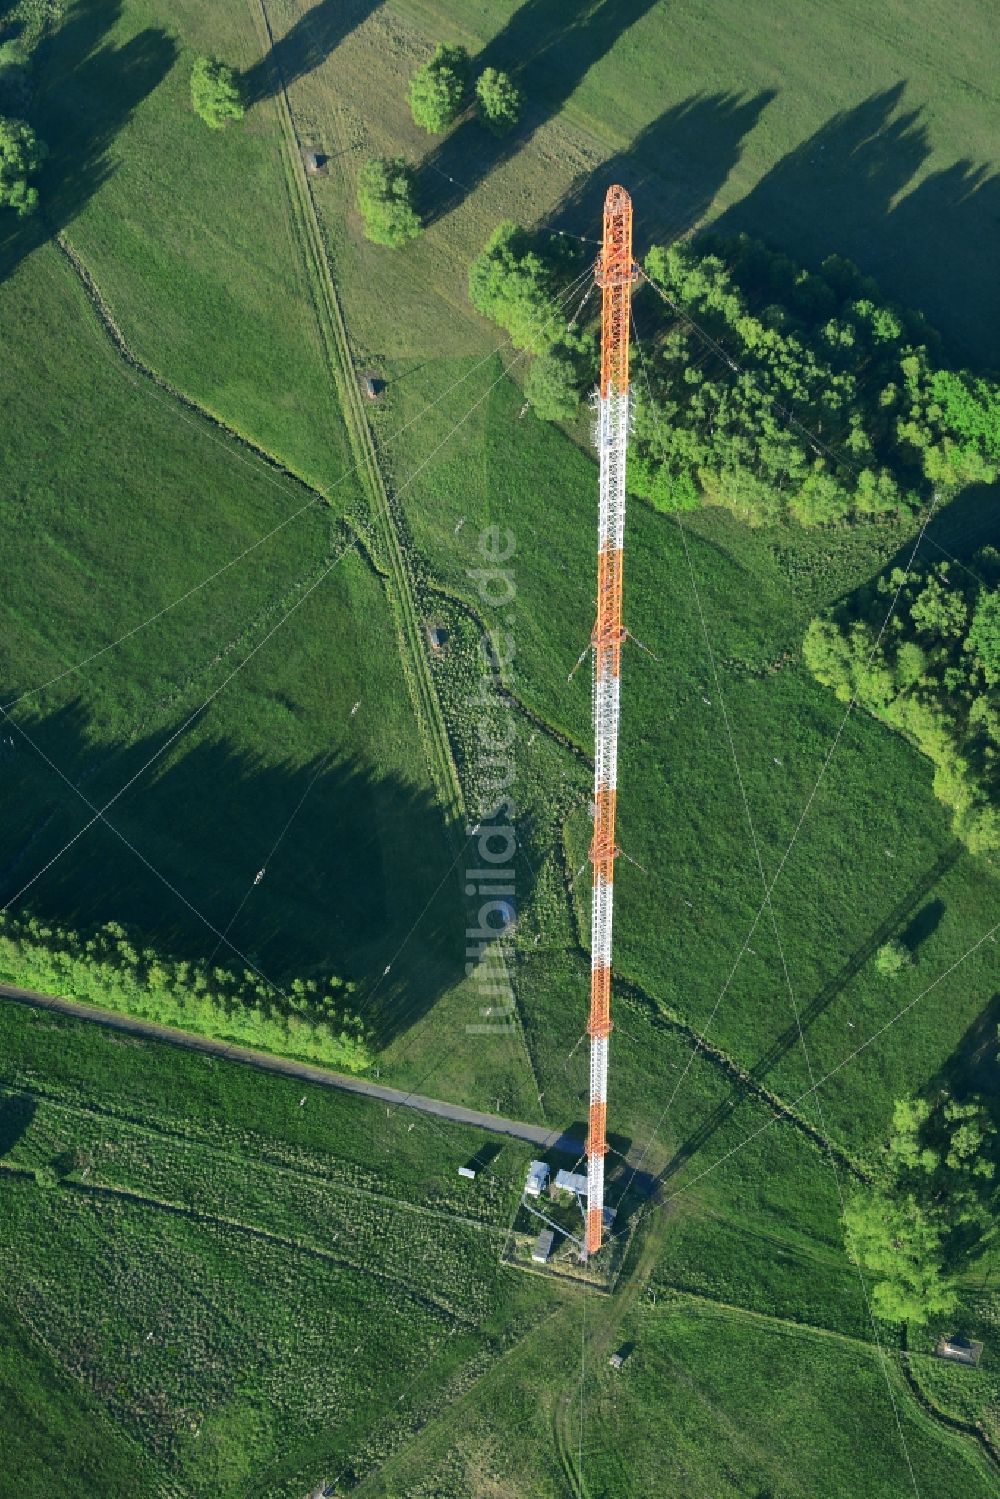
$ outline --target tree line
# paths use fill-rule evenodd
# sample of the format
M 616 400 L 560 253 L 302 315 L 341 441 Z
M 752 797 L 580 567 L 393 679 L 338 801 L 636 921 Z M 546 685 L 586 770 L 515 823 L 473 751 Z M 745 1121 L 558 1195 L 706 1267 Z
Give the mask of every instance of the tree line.
M 371 1064 L 371 1040 L 354 1007 L 355 984 L 337 977 L 293 981 L 280 993 L 249 969 L 239 973 L 205 963 L 172 959 L 137 943 L 137 939 L 118 923 L 106 923 L 90 936 L 33 917 L 0 916 L 0 978 L 9 983 L 89 1003 L 218 1039 L 359 1073 Z
M 855 701 L 911 740 L 934 764 L 933 791 L 952 811 L 954 832 L 973 853 L 989 853 L 1000 849 L 1000 704 L 996 690 L 1000 680 L 1000 552 L 990 546 L 977 552 L 969 568 L 944 560 L 905 571 L 893 568 L 839 607 L 809 623 L 803 647 L 806 664 L 820 683 L 831 688 L 843 702 Z

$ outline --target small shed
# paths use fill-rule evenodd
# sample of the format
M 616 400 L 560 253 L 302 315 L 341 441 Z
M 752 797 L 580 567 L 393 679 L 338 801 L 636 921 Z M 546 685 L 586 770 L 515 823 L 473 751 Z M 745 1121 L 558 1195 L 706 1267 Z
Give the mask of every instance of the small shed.
M 429 622 L 426 626 L 426 632 L 429 646 L 434 653 L 439 655 L 443 652 L 448 640 L 448 631 L 441 625 Z
M 635 1345 L 634 1343 L 626 1343 L 611 1355 L 609 1359 L 609 1365 L 614 1371 L 619 1371 L 630 1357 Z
M 475 1169 L 465 1165 L 457 1167 L 459 1176 L 470 1180 L 476 1180 L 476 1173 Z
M 316 150 L 305 150 L 303 158 L 306 170 L 310 175 L 317 175 L 325 170 L 328 160 L 328 156 Z
M 588 1187 L 586 1174 L 571 1172 L 561 1168 L 556 1174 L 555 1183 L 556 1190 L 568 1191 L 579 1197 L 587 1195 Z
M 554 1230 L 546 1229 L 539 1233 L 532 1250 L 531 1258 L 535 1263 L 546 1263 L 550 1256 L 554 1241 Z
M 959 1336 L 949 1337 L 942 1337 L 939 1341 L 935 1350 L 937 1356 L 968 1365 L 975 1366 L 979 1363 L 984 1346 L 982 1342 Z
M 529 1165 L 524 1191 L 525 1195 L 538 1198 L 547 1186 L 550 1178 L 550 1169 L 544 1161 L 534 1160 Z
M 376 376 L 367 373 L 362 380 L 362 388 L 367 399 L 374 401 L 378 399 L 382 394 L 385 388 L 385 382 Z

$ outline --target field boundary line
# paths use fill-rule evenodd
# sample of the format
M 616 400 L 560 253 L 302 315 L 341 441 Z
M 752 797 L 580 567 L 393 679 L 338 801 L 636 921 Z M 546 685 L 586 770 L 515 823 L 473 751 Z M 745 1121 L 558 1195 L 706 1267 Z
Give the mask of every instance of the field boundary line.
M 863 1349 L 876 1356 L 879 1351 L 877 1345 L 864 1339 L 813 1323 L 796 1321 L 692 1291 L 671 1287 L 665 1288 L 662 1300 L 656 1303 L 656 1310 L 683 1313 L 686 1309 L 707 1317 L 716 1316 L 720 1320 L 762 1322 L 776 1333 L 820 1338 Z M 934 1405 L 913 1373 L 913 1361 L 934 1358 L 932 1354 L 915 1353 L 907 1347 L 905 1339 L 890 1361 L 897 1368 L 914 1400 L 929 1418 L 957 1436 L 975 1440 L 992 1465 L 1000 1467 L 1000 1456 L 987 1433 L 981 1426 L 951 1416 Z
M 309 1257 L 362 1273 L 402 1288 L 411 1299 L 432 1309 L 470 1330 L 478 1329 L 479 1324 L 428 1292 L 416 1288 L 402 1276 L 364 1263 L 359 1263 L 313 1243 L 226 1215 L 142 1193 L 133 1188 L 119 1187 L 111 1184 L 62 1180 L 57 1190 L 65 1190 L 86 1198 L 112 1198 L 117 1201 L 148 1208 L 191 1221 L 228 1229 L 247 1237 L 261 1239 L 280 1247 L 291 1248 Z M 33 1169 L 0 1160 L 0 1173 L 23 1179 L 33 1179 Z
M 908 1387 L 913 1397 L 931 1419 L 950 1431 L 976 1440 L 992 1466 L 1000 1470 L 1000 1451 L 983 1424 L 979 1422 L 967 1422 L 937 1407 L 920 1383 L 914 1367 L 921 1360 L 934 1358 L 933 1354 L 914 1353 L 908 1348 L 906 1330 L 904 1326 L 902 1370 Z
M 489 1232 L 499 1236 L 507 1232 L 506 1227 L 483 1218 L 473 1218 L 446 1207 L 434 1207 L 324 1174 L 321 1170 L 311 1170 L 259 1153 L 252 1160 L 247 1151 L 214 1144 L 211 1140 L 170 1129 L 159 1122 L 151 1123 L 132 1115 L 94 1106 L 71 1102 L 39 1087 L 0 1075 L 0 1089 L 38 1100 L 45 1107 L 60 1113 L 106 1123 L 112 1121 L 121 1128 L 156 1141 L 205 1152 L 232 1162 L 238 1161 L 265 1167 L 267 1171 L 345 1195 L 356 1195 L 380 1204 L 430 1218 Z
M 329 496 L 265 447 L 172 383 L 145 362 L 133 349 L 126 338 L 90 269 L 64 231 L 56 231 L 53 236 L 54 243 L 77 277 L 109 341 L 126 364 L 177 403 L 210 425 L 296 487 L 307 490 L 318 504 L 329 504 Z

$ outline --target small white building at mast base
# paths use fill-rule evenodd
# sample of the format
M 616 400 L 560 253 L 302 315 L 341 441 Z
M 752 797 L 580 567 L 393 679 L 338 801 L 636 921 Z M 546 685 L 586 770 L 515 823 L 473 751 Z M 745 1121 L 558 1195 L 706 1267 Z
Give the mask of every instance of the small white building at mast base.
M 582 1173 L 571 1172 L 560 1168 L 556 1173 L 555 1184 L 556 1190 L 568 1191 L 580 1198 L 587 1198 L 588 1184 L 587 1176 Z
M 544 1161 L 532 1160 L 529 1165 L 523 1195 L 538 1198 L 548 1185 L 550 1177 L 550 1168 Z

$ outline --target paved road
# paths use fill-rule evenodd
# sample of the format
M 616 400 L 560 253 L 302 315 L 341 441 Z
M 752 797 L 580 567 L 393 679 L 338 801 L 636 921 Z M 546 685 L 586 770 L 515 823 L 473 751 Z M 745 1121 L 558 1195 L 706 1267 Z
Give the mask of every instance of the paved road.
M 264 1071 L 286 1075 L 296 1079 L 435 1115 L 445 1120 L 524 1140 L 544 1150 L 556 1148 L 578 1156 L 584 1148 L 581 1138 L 559 1131 L 467 1108 L 411 1092 L 406 1092 L 361 1078 L 201 1036 L 71 1000 L 0 983 L 0 997 L 79 1018 L 113 1029 L 209 1055 L 222 1057 Z

